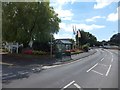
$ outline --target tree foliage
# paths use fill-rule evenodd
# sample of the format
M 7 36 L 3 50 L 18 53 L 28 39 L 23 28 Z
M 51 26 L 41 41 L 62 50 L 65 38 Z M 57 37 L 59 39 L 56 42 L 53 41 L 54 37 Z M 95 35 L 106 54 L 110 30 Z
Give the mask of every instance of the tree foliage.
M 80 31 L 81 37 L 79 39 L 77 35 L 76 36 L 76 41 L 80 40 L 79 41 L 79 45 L 81 45 L 88 44 L 89 42 L 90 46 L 91 46 L 95 45 L 97 41 L 97 38 L 88 32 L 86 32 L 82 30 Z
M 108 41 L 110 44 L 115 45 L 120 45 L 120 33 L 116 33 L 118 34 L 114 34 L 110 39 L 110 41 Z
M 3 40 L 9 42 L 17 42 L 25 44 L 27 44 L 31 41 L 29 40 L 34 40 L 40 42 L 47 42 L 49 41 L 51 36 L 54 37 L 50 34 L 53 33 L 57 33 L 59 29 L 59 23 L 62 21 L 58 18 L 58 14 L 56 14 L 53 8 L 49 6 L 49 2 L 6 2 L 2 3 L 2 30 Z

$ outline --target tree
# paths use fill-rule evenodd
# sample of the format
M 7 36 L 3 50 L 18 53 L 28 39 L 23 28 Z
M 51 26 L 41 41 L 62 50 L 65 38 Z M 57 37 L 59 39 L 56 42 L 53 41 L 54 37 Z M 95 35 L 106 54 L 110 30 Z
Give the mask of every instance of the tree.
M 76 36 L 76 41 L 80 40 L 79 41 L 79 45 L 83 45 L 89 43 L 91 47 L 92 46 L 95 45 L 97 42 L 97 38 L 88 32 L 83 31 L 83 30 L 80 31 L 81 37 L 79 39 L 77 35 Z
M 120 33 L 116 33 L 118 34 L 114 34 L 110 39 L 110 41 L 108 41 L 110 44 L 115 45 L 120 45 Z
M 12 42 L 16 42 L 23 43 L 25 47 L 26 46 L 27 46 L 31 39 L 33 41 L 44 42 L 48 42 L 51 37 L 53 37 L 54 36 L 50 34 L 53 33 L 57 33 L 59 30 L 59 23 L 62 21 L 58 18 L 58 14 L 56 14 L 53 8 L 49 6 L 49 2 L 6 2 L 2 3 L 2 15 L 3 19 L 2 23 L 3 41 Z
M 98 41 L 97 41 L 95 45 L 96 46 L 102 46 L 104 44 L 102 42 Z

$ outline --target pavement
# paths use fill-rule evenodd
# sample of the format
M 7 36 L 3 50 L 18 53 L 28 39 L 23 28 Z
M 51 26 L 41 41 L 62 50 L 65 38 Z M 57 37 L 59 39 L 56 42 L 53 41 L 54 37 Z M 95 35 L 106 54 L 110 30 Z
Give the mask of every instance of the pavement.
M 5 84 L 7 83 L 3 83 L 3 88 L 61 88 L 61 90 L 65 90 L 67 88 L 77 88 L 80 90 L 84 88 L 108 88 L 107 90 L 119 90 L 117 89 L 118 87 L 118 64 L 119 60 L 118 59 L 119 55 L 117 50 L 101 49 L 96 49 L 97 52 L 93 54 L 86 57 L 63 64 L 62 64 L 51 66 L 51 68 L 47 68 L 43 70 L 39 73 L 35 74 L 31 74 L 28 78 L 13 80 L 12 82 Z M 105 90 L 107 89 L 102 89 Z M 99 89 L 95 89 L 97 90 Z
M 89 50 L 89 52 L 87 52 L 75 55 L 72 55 L 70 60 L 62 61 L 64 60 L 58 60 L 54 58 L 51 59 L 50 57 L 46 58 L 47 57 L 43 58 L 45 57 L 39 58 L 26 58 L 18 56 L 12 56 L 8 54 L 3 54 L 2 57 L 2 63 L 1 61 L 2 67 L 2 82 L 5 83 L 9 83 L 13 80 L 27 78 L 32 74 L 35 73 L 39 73 L 43 70 L 54 67 L 57 67 L 59 65 L 72 62 L 81 58 L 82 58 L 86 57 L 95 53 L 96 51 L 94 48 L 93 50 Z

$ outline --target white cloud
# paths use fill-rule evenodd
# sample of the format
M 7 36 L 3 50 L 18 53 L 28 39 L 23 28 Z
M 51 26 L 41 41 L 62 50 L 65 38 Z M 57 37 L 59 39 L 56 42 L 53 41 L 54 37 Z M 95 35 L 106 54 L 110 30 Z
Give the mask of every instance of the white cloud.
M 94 30 L 102 28 L 104 28 L 106 27 L 102 25 L 98 25 L 92 24 L 93 25 L 81 24 L 76 24 L 74 23 L 70 24 L 64 23 L 60 23 L 59 25 L 60 27 L 60 31 L 61 29 L 63 34 L 59 33 L 58 34 L 54 34 L 55 39 L 69 38 L 73 38 L 73 25 L 76 25 L 76 30 L 81 29 L 83 29 L 85 31 Z
M 92 24 L 93 25 L 82 24 L 78 24 L 75 26 L 79 29 L 82 29 L 87 31 L 90 30 L 94 30 L 102 28 L 104 28 L 106 27 L 102 25 L 98 25 Z
M 52 2 L 51 0 L 51 5 L 49 6 L 53 6 L 55 10 L 56 13 L 58 13 L 58 17 L 62 19 L 60 20 L 72 20 L 72 18 L 74 14 L 72 13 L 72 9 L 63 9 L 64 5 L 68 3 L 69 2 L 74 3 L 76 1 L 74 0 L 57 0 Z
M 96 19 L 104 18 L 106 17 L 96 16 L 89 19 L 86 19 L 87 22 L 93 22 L 91 21 L 95 22 Z
M 103 25 L 97 25 L 93 24 L 91 25 L 83 24 L 79 24 L 71 23 L 73 24 L 60 23 L 59 27 L 60 25 L 60 29 L 61 29 L 67 32 L 73 32 L 73 27 L 72 29 L 73 25 L 76 25 L 77 30 L 78 29 L 82 29 L 86 31 L 100 29 L 101 28 L 105 28 L 105 26 Z
M 73 15 L 75 15 L 70 11 L 72 10 L 65 10 L 61 8 L 57 8 L 59 9 L 55 9 L 56 13 L 58 13 L 58 16 L 63 20 L 71 20 Z
M 108 21 L 113 21 L 113 22 L 118 20 L 118 9 L 117 7 L 117 12 L 116 13 L 112 13 L 108 15 L 107 20 Z M 120 7 L 119 6 L 119 8 L 120 8 Z
M 72 32 L 73 31 L 72 26 L 74 25 L 71 24 L 61 23 L 59 24 L 60 28 L 61 29 L 67 32 Z
M 67 3 L 71 2 L 71 4 L 72 4 L 77 1 L 78 2 L 80 1 L 78 0 L 50 0 L 51 3 L 55 2 L 53 3 L 59 3 L 57 4 L 63 5 Z
M 94 5 L 94 9 L 100 9 L 105 7 L 109 5 L 116 0 L 96 0 L 97 4 Z

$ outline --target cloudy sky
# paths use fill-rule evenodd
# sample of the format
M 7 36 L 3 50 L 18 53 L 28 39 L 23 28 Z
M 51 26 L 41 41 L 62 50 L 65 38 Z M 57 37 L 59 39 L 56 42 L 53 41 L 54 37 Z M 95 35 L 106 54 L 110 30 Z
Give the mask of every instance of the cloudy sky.
M 107 40 L 109 40 L 112 35 L 118 32 L 118 8 L 119 8 L 118 4 L 118 0 L 89 0 L 89 3 L 88 0 L 50 0 L 51 4 L 50 5 L 54 7 L 55 10 L 58 14 L 62 21 L 59 25 L 60 27 L 59 33 L 54 35 L 56 39 L 61 38 L 74 38 L 72 26 L 73 28 L 73 25 L 76 26 L 77 29 L 83 29 L 83 30 L 91 33 L 95 36 L 96 36 L 98 41 Z

